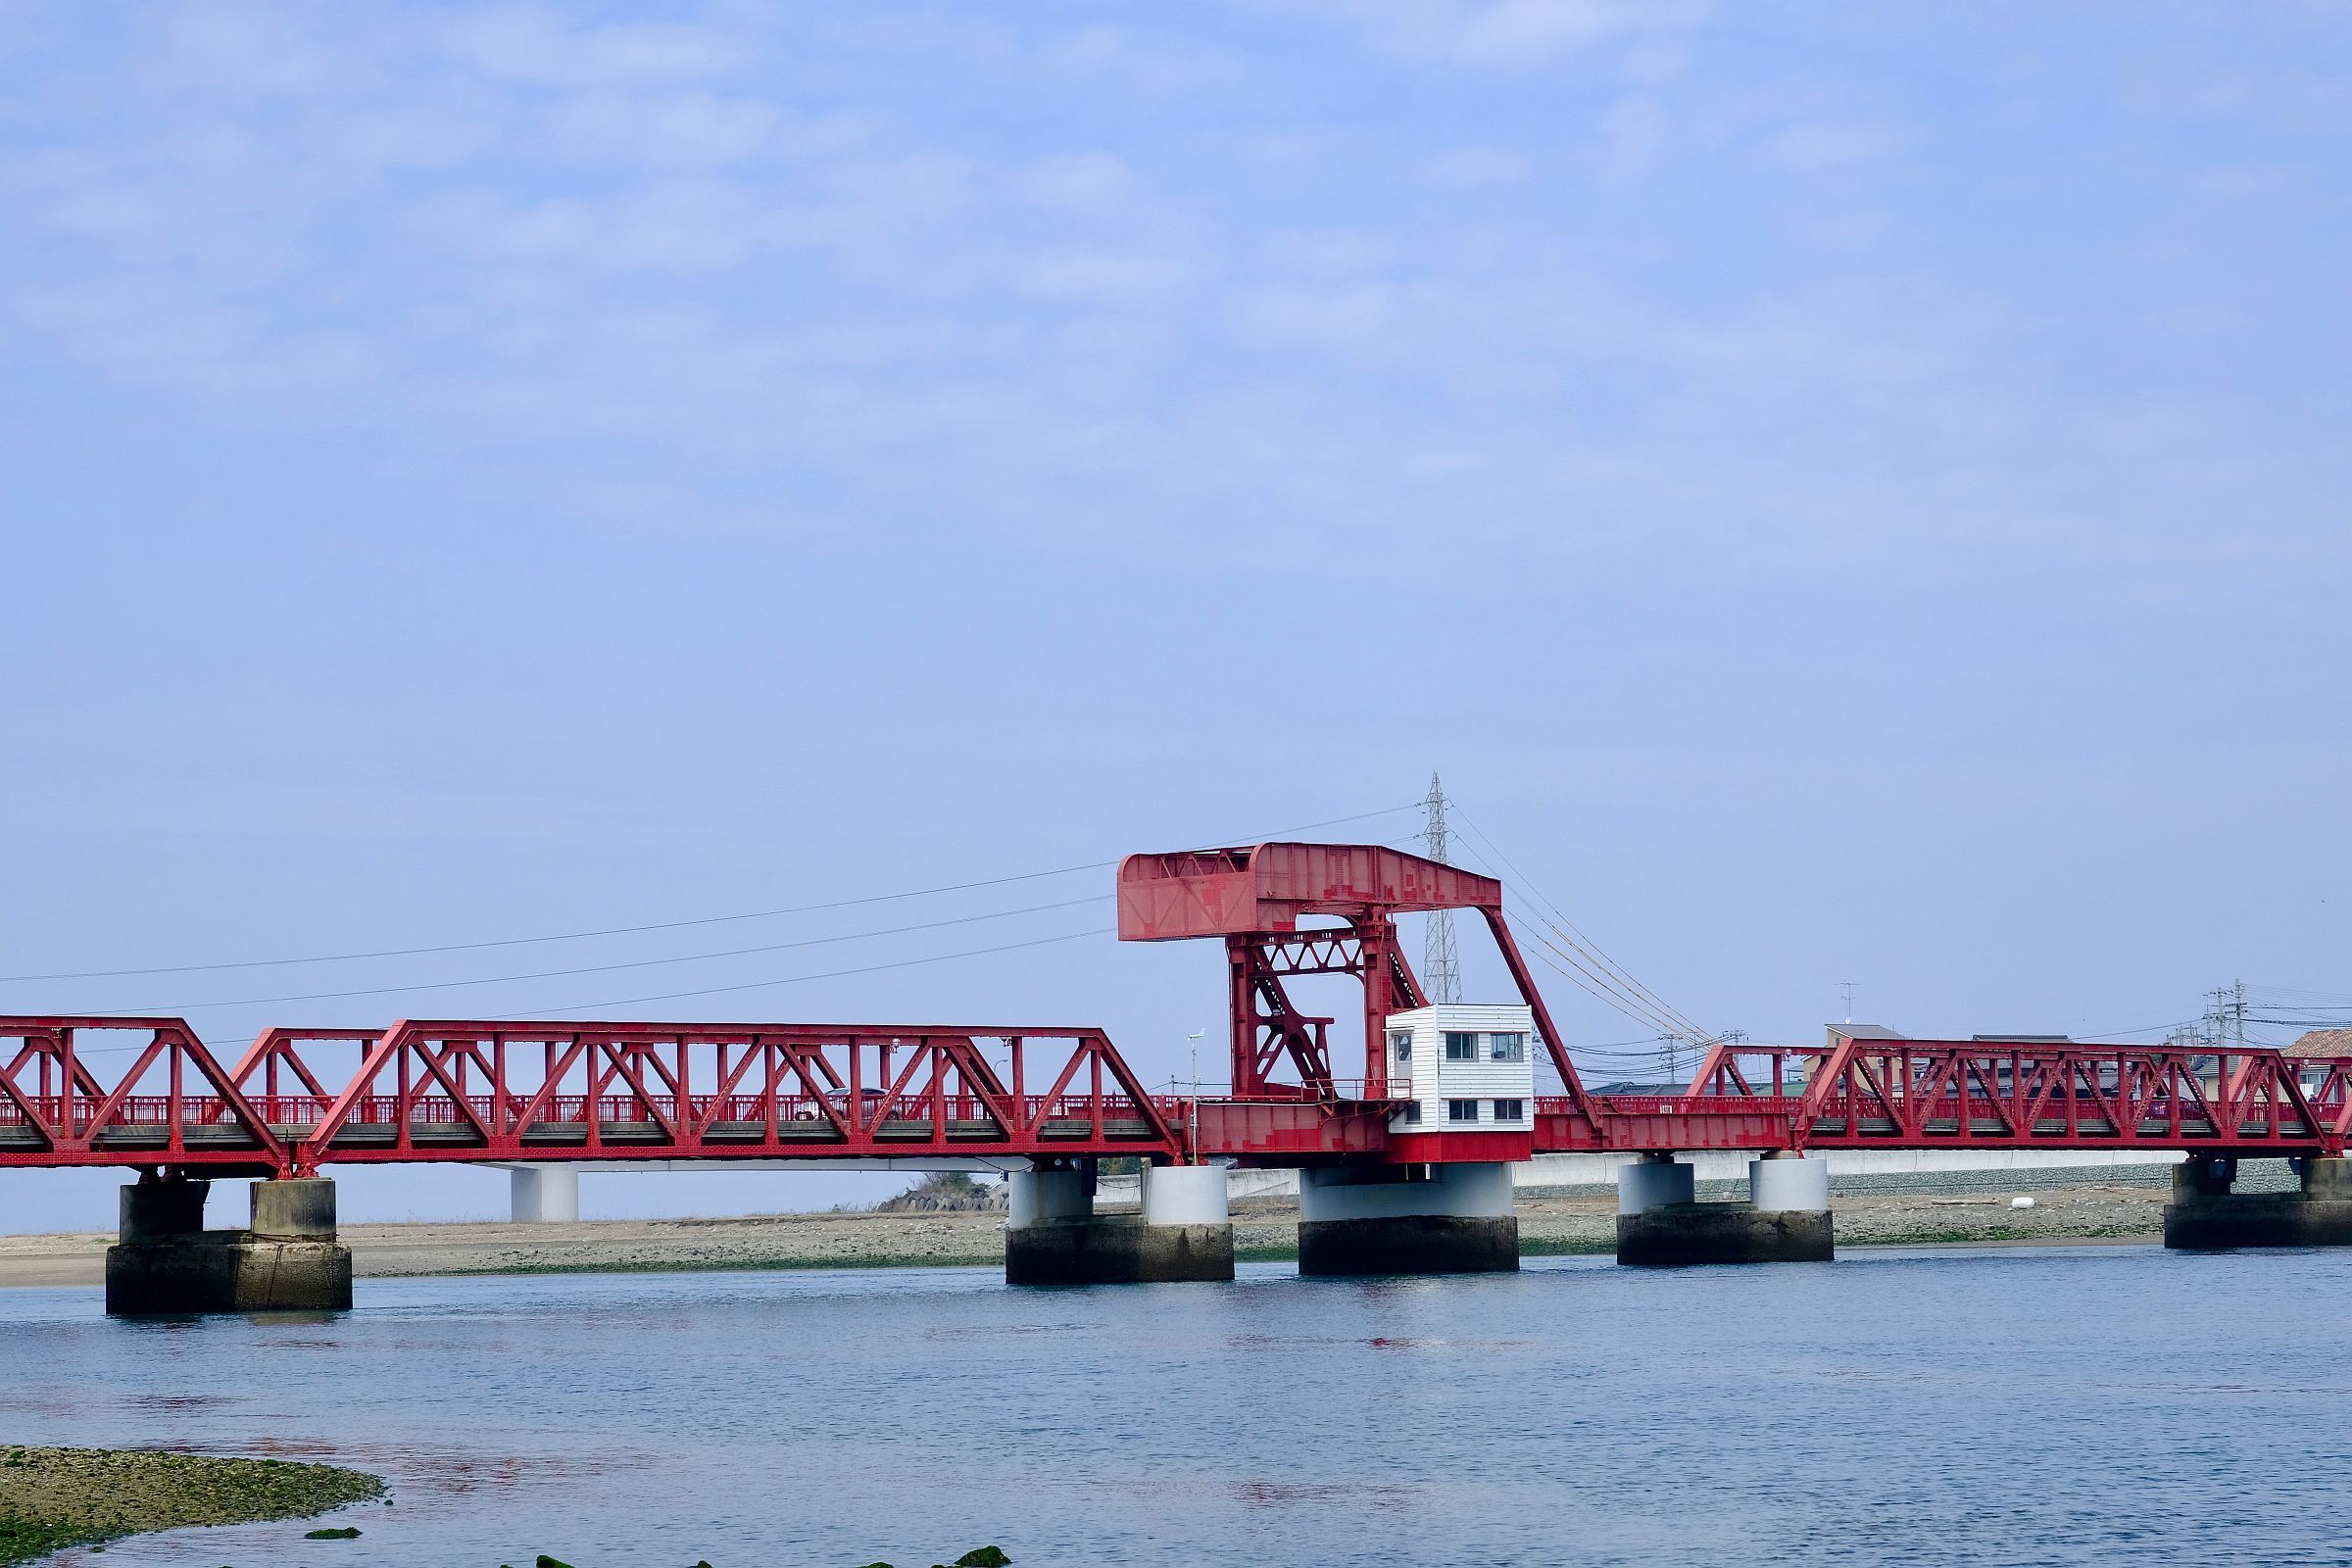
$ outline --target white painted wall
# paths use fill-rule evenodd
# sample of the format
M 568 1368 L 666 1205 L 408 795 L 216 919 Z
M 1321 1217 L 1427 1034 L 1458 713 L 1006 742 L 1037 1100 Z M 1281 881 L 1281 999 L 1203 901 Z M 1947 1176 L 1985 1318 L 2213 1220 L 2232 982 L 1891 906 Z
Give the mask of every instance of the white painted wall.
M 1534 1106 L 1534 1055 L 1537 1050 L 1531 1007 L 1523 1005 L 1446 1004 L 1392 1014 L 1387 1027 L 1391 1079 L 1409 1078 L 1420 1119 L 1408 1120 L 1402 1112 L 1391 1123 L 1392 1130 L 1423 1132 L 1489 1130 L 1532 1130 Z M 1446 1060 L 1444 1036 L 1449 1032 L 1476 1032 L 1480 1037 L 1478 1059 L 1469 1061 Z M 1521 1040 L 1518 1060 L 1493 1060 L 1491 1036 L 1515 1033 Z M 1447 1101 L 1476 1100 L 1480 1113 L 1476 1123 L 1458 1123 L 1448 1120 Z M 1521 1113 L 1513 1119 L 1496 1119 L 1493 1103 L 1497 1100 L 1517 1100 Z

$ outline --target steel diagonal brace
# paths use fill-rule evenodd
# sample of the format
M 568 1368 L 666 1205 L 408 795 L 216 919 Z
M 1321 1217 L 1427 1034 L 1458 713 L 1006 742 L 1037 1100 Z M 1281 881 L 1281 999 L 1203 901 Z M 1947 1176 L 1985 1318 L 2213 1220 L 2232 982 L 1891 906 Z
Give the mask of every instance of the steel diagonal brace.
M 600 1046 L 618 1074 L 626 1081 L 638 1102 L 646 1112 L 663 1131 L 673 1146 L 681 1143 L 676 1120 L 663 1114 L 647 1087 L 635 1062 L 636 1054 L 630 1052 L 623 1046 L 604 1041 Z

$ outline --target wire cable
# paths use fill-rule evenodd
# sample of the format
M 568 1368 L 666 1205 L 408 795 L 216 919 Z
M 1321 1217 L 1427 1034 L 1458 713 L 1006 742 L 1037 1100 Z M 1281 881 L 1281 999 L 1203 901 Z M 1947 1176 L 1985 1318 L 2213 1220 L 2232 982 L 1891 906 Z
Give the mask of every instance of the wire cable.
M 1470 832 L 1495 857 L 1524 892 L 1523 903 L 1532 898 L 1540 913 L 1547 906 L 1558 924 L 1545 920 L 1564 941 L 1585 955 L 1626 990 L 1642 999 L 1652 1008 L 1675 1021 L 1678 1032 L 1698 1043 L 1714 1038 L 1608 956 L 1551 900 L 1525 875 L 1491 837 L 1456 807 L 1454 812 Z
M 1579 959 L 1545 934 L 1545 927 L 1569 940 L 1538 910 L 1530 911 L 1524 897 L 1518 901 L 1523 913 L 1533 914 L 1527 928 L 1537 945 L 1535 956 L 1583 991 L 1634 1022 L 1657 1028 L 1670 1037 L 1689 1040 L 1694 1047 L 1710 1044 L 1713 1038 L 1679 1014 L 1617 982 L 1596 966 L 1600 960 L 1592 954 L 1585 956 L 1590 962 Z M 1494 868 L 1476 847 L 1466 841 L 1463 847 L 1490 873 Z M 1500 859 L 1500 853 L 1482 832 L 1479 836 Z
M 0 976 L 0 984 L 8 984 L 220 971 L 433 955 L 649 933 L 841 909 L 1025 882 L 1116 866 L 1115 858 L 1039 871 L 765 910 L 552 934 L 385 950 L 179 965 Z M 1249 842 L 1262 842 L 1315 829 L 1419 809 L 1420 802 L 1332 818 L 1250 836 Z M 1239 842 L 1228 838 L 1216 844 Z
M 185 1004 L 110 1006 L 92 1009 L 96 1012 L 171 1016 L 214 1008 L 383 996 L 648 968 L 755 955 L 900 935 L 1109 902 L 1116 896 L 1106 894 L 882 929 L 831 935 L 738 949 L 551 970 L 465 979 L 318 993 Z
M 874 973 L 1115 934 L 1111 929 L 1095 928 L 991 947 L 849 968 L 724 986 L 581 1004 L 490 1015 L 492 1019 L 529 1019 L 566 1013 L 779 987 L 818 980 Z

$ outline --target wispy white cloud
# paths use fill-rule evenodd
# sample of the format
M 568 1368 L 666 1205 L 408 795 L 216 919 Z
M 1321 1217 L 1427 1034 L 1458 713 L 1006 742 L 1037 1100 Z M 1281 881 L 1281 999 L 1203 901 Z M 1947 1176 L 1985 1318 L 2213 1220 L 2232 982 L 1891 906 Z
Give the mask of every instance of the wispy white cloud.
M 2282 550 L 2307 541 L 2309 475 L 2340 469 L 2313 429 L 2216 416 L 2200 376 L 2069 374 L 2079 301 L 1977 270 L 1935 203 L 1901 205 L 1915 148 L 1968 145 L 1882 91 L 1838 91 L 1805 70 L 1714 82 L 1696 47 L 1660 72 L 1632 52 L 1698 38 L 1696 13 L 1589 5 L 1329 2 L 1287 13 L 1326 24 L 1315 58 L 1286 61 L 1181 38 L 1168 52 L 1227 63 L 1193 85 L 1232 95 L 1213 122 L 1142 117 L 1101 89 L 1160 46 L 1133 31 L 922 24 L 927 12 L 810 24 L 784 51 L 771 20 L 720 6 L 659 24 L 583 24 L 551 9 L 282 32 L 270 8 L 206 10 L 195 48 L 169 13 L 122 58 L 180 72 L 123 116 L 52 108 L 0 163 L 0 191 L 22 220 L 0 246 L 0 292 L 20 328 L 117 376 L 285 420 L 361 422 L 421 449 L 501 450 L 523 472 L 546 455 L 546 502 L 595 526 L 740 531 L 956 527 L 1022 544 L 1166 564 L 1243 542 L 1262 560 L 1406 573 L 1433 515 L 1470 548 L 1626 569 L 1666 560 L 1724 573 L 1879 561 L 1936 579 L 2013 556 L 2082 573 L 2120 542 L 2148 564 L 2199 554 L 2213 509 L 2258 495 Z M 2337 178 L 2274 126 L 2173 179 L 2183 200 L 2230 204 Z M 2272 308 L 2236 293 L 2219 318 L 2195 290 L 2120 326 L 2138 345 L 2262 332 Z M 1414 77 L 1440 126 L 1334 88 L 1334 61 Z M 1619 42 L 1613 65 L 1573 74 L 1580 91 L 1455 69 L 1581 59 Z M 2058 178 L 2037 198 L 2045 230 L 2094 229 Z M 253 27 L 259 78 L 243 83 L 224 62 Z M 910 50 L 954 60 L 910 88 Z M 1049 105 L 1023 117 L 1005 82 Z
M 753 50 L 748 36 L 716 26 L 662 22 L 632 22 L 576 25 L 564 11 L 515 7 L 467 16 L 446 25 L 442 35 L 448 49 L 483 74 L 504 80 L 548 85 L 608 88 L 697 81 L 722 74 L 745 64 Z
M 745 96 L 723 97 L 701 91 L 627 93 L 600 90 L 564 98 L 550 109 L 545 119 L 554 142 L 571 157 L 612 164 L 645 163 L 709 168 L 741 161 L 768 149 L 782 120 L 774 105 Z
M 1114 206 L 1127 196 L 1134 184 L 1133 172 L 1124 160 L 1106 152 L 1056 155 L 1031 166 L 1019 177 L 1020 188 L 1030 200 L 1046 206 L 1090 209 Z
M 1701 19 L 1705 10 L 1693 0 L 1272 0 L 1276 3 L 1344 21 L 1359 28 L 1381 47 L 1403 55 L 1484 66 L 1531 66 L 1602 44 L 1689 27 Z
M 298 19 L 276 11 L 219 0 L 198 0 L 169 13 L 163 28 L 161 62 L 166 76 L 211 88 L 260 95 L 307 95 L 348 88 L 368 75 L 363 56 L 336 45 Z

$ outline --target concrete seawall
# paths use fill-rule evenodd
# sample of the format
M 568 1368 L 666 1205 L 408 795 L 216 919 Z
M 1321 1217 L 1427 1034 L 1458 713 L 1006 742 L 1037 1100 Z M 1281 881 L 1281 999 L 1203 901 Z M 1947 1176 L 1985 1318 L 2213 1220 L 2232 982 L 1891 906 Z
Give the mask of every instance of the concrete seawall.
M 2129 1176 L 2140 1185 L 2163 1186 L 2169 1181 L 2169 1167 L 2185 1156 L 2143 1151 L 2084 1152 L 2030 1151 L 1832 1151 L 1825 1153 L 1834 1187 L 1839 1191 L 1898 1191 L 1915 1186 L 1936 1189 L 2060 1187 Z M 1512 1187 L 1520 1191 L 1603 1192 L 1616 1188 L 1618 1169 L 1639 1156 L 1613 1154 L 1547 1154 L 1509 1166 Z M 1236 1169 L 1230 1174 L 1233 1200 L 1296 1198 L 1299 1192 L 1298 1172 L 1286 1169 Z M 1715 1152 L 1683 1154 L 1699 1184 L 1746 1184 L 1750 1152 Z M 1138 1177 L 1102 1177 L 1099 1183 L 1098 1201 L 1129 1204 L 1141 1200 Z

